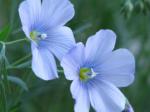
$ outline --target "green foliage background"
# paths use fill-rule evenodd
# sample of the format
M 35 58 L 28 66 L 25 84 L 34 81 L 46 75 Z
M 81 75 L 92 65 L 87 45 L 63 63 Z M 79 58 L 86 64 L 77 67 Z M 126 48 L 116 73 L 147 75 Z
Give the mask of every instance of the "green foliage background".
M 95 34 L 99 29 L 111 29 L 115 31 L 118 37 L 117 42 L 116 48 L 128 48 L 134 53 L 136 61 L 136 67 L 135 82 L 130 86 L 126 88 L 121 89 L 127 97 L 134 108 L 135 112 L 150 112 L 150 47 L 150 15 L 148 7 L 147 9 L 148 4 L 139 5 L 138 3 L 143 3 L 150 0 L 132 0 L 133 7 L 129 8 L 130 10 L 125 9 L 125 2 L 123 6 L 121 0 L 71 0 L 75 7 L 76 14 L 74 18 L 67 25 L 71 27 L 74 32 L 77 42 L 81 41 L 86 42 L 87 38 L 91 35 Z M 34 75 L 30 68 L 30 62 L 31 58 L 30 53 L 30 42 L 21 42 L 11 45 L 6 45 L 6 56 L 11 64 L 17 65 L 13 68 L 9 67 L 4 72 L 10 77 L 0 83 L 0 112 L 65 112 L 73 112 L 73 106 L 74 102 L 72 98 L 69 90 L 70 82 L 65 79 L 63 74 L 60 73 L 60 78 L 56 80 L 46 82 L 39 79 Z M 26 37 L 21 29 L 21 26 L 18 14 L 18 7 L 21 0 L 0 0 L 0 41 L 4 41 L 6 42 L 24 38 Z M 19 62 L 15 62 L 23 57 L 27 57 Z M 0 57 L 0 62 L 2 62 L 2 58 Z

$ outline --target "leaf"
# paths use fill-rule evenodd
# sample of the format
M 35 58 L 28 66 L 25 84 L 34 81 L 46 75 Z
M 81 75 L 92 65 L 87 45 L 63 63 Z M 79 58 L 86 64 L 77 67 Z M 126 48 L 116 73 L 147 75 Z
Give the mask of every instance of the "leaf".
M 6 63 L 5 49 L 5 44 L 2 42 L 1 41 L 2 47 L 0 53 L 0 74 L 2 78 L 2 82 L 4 83 L 4 87 L 6 88 L 6 92 L 10 91 L 9 90 L 9 85 L 7 77 L 8 73 L 7 74 Z
M 9 26 L 5 26 L 1 31 L 0 29 L 0 41 L 2 41 L 6 40 L 10 33 L 11 28 Z
M 22 88 L 23 90 L 28 91 L 28 88 L 25 82 L 19 78 L 14 76 L 8 76 L 8 80 L 11 81 L 11 82 L 16 84 Z
M 9 112 L 18 112 L 19 110 L 20 105 L 21 107 L 21 102 L 18 102 L 18 103 L 14 105 L 14 106 L 9 109 Z
M 9 86 L 8 83 L 7 78 L 7 74 L 5 64 L 5 45 L 2 41 L 0 44 L 1 44 L 0 55 L 0 99 L 1 97 L 0 106 L 0 111 L 5 112 L 7 112 L 7 102 L 6 98 L 7 96 L 6 92 L 7 92 Z
M 3 112 L 7 112 L 7 103 L 6 96 L 6 92 L 2 79 L 0 77 L 0 99 L 1 97 L 0 104 L 0 111 Z

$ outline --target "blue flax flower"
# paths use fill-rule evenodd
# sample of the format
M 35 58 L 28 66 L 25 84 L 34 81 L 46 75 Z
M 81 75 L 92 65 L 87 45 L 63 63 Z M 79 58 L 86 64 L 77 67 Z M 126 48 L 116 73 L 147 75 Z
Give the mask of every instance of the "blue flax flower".
M 88 39 L 86 44 L 85 46 L 81 43 L 79 43 L 68 52 L 64 57 L 61 62 L 61 65 L 64 69 L 65 75 L 68 80 L 73 80 L 72 84 L 71 85 L 71 91 L 72 95 L 76 102 L 75 105 L 75 109 L 74 107 L 75 112 L 89 112 L 90 106 L 90 105 L 94 108 L 96 112 L 120 112 L 124 110 L 125 109 L 126 99 L 119 89 L 116 87 L 125 87 L 129 85 L 133 82 L 134 78 L 135 66 L 135 61 L 133 56 L 128 50 L 124 49 L 120 49 L 113 51 L 115 45 L 116 37 L 115 33 L 114 33 L 110 30 L 100 30 L 100 31 L 95 34 L 97 35 L 92 36 Z
M 56 61 L 55 63 L 54 54 L 60 61 L 64 55 L 68 52 L 68 50 L 74 46 L 75 42 L 71 29 L 65 26 L 64 26 L 74 15 L 74 10 L 73 6 L 69 0 L 24 0 L 20 5 L 19 9 L 19 13 L 23 27 L 22 28 L 26 35 L 31 41 L 32 57 L 32 68 L 34 72 L 38 77 L 43 79 L 46 80 L 54 79 L 54 78 L 58 77 L 56 66 Z

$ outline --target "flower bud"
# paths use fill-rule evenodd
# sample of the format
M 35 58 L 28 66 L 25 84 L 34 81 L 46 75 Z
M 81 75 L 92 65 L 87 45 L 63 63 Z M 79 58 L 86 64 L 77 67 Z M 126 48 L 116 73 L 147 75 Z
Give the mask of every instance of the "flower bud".
M 132 4 L 131 0 L 126 0 L 121 11 L 123 14 L 124 12 L 124 14 L 127 18 L 130 17 L 131 14 L 134 8 L 133 4 Z
M 144 6 L 145 8 L 143 1 L 139 0 L 138 0 L 135 5 L 135 10 L 138 12 L 144 11 Z

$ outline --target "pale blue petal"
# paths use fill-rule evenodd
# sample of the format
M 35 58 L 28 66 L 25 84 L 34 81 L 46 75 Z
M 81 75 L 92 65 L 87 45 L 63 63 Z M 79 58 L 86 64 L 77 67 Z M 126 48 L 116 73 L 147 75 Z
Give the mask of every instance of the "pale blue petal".
M 125 107 L 127 108 L 122 111 L 123 112 L 134 112 L 133 108 L 130 106 L 129 107 Z
M 19 9 L 19 15 L 21 20 L 22 26 L 24 26 L 28 28 L 30 27 L 30 18 L 29 13 L 28 15 L 29 9 L 27 3 L 27 1 L 24 1 L 20 4 Z
M 133 108 L 130 104 L 128 112 L 129 111 L 130 112 L 134 112 Z
M 113 52 L 109 55 L 108 54 L 108 58 L 103 61 L 103 63 L 99 63 L 99 66 L 96 66 L 94 69 L 95 72 L 99 73 L 100 80 L 101 79 L 106 80 L 112 83 L 118 87 L 124 87 L 129 85 L 134 81 L 135 65 L 135 60 L 133 55 L 126 49 L 119 49 Z
M 74 8 L 72 4 L 69 0 L 43 0 L 42 7 L 42 13 L 41 17 L 43 18 L 42 21 L 43 21 L 48 25 L 51 27 L 56 26 L 61 26 L 65 24 L 70 20 L 73 18 L 74 14 L 75 13 Z
M 129 104 L 128 112 L 134 112 L 133 107 L 130 105 Z
M 90 103 L 88 95 L 88 93 L 86 85 L 78 80 L 74 80 L 71 85 L 71 91 L 72 95 L 75 100 L 74 112 L 89 112 L 90 107 Z
M 69 28 L 64 26 L 64 27 L 55 28 L 55 29 L 49 31 L 48 34 L 48 38 L 46 38 L 42 43 L 41 41 L 41 46 L 42 44 L 49 48 L 50 51 L 61 61 L 61 60 L 66 53 L 73 47 L 74 47 L 75 43 L 75 42 L 72 30 Z
M 91 104 L 95 111 L 96 109 L 96 112 L 109 112 L 106 105 L 104 103 L 102 97 L 100 93 L 97 89 L 97 87 L 94 87 L 97 85 L 90 83 L 89 82 L 88 89 L 89 96 L 90 102 Z
M 19 7 L 19 13 L 21 21 L 23 28 L 24 31 L 27 37 L 29 37 L 29 34 L 28 33 L 34 28 L 32 27 L 36 27 L 33 25 L 38 24 L 36 23 L 40 20 L 41 6 L 41 0 L 26 0 L 22 2 Z M 28 32 L 25 31 L 28 30 Z
M 118 89 L 110 83 L 109 83 L 105 81 L 99 80 L 95 78 L 96 79 L 91 80 L 88 84 L 88 89 L 91 103 L 92 107 L 97 111 L 95 112 L 121 112 L 125 107 L 126 99 L 122 93 L 121 93 L 119 89 Z
M 112 51 L 115 45 L 116 37 L 115 33 L 113 31 L 109 30 L 100 30 L 100 31 L 96 33 L 97 34 L 93 36 L 88 39 L 87 41 L 85 50 L 86 54 L 86 59 L 88 64 L 96 64 L 97 60 L 100 60 L 101 56 L 103 56 L 103 55 Z
M 31 40 L 30 35 L 30 29 L 28 27 L 24 26 L 23 25 L 22 29 L 24 32 L 27 38 Z
M 80 78 L 79 77 L 79 71 L 81 66 L 83 65 L 84 61 L 84 45 L 81 43 L 79 43 L 69 51 L 64 57 L 61 62 L 61 66 L 63 67 L 65 75 L 68 80 L 72 80 Z
M 50 80 L 58 77 L 56 66 L 56 64 L 53 56 L 48 49 L 42 48 L 37 48 L 33 43 L 32 45 L 32 69 L 37 77 L 38 77 L 44 80 Z
M 41 16 L 40 18 L 41 10 L 41 0 L 26 0 L 27 2 L 29 12 L 27 12 L 30 16 L 30 20 L 34 28 L 35 23 L 36 25 L 39 20 L 40 20 Z
M 126 102 L 125 109 L 121 112 L 134 112 L 133 108 L 127 99 L 126 98 Z

